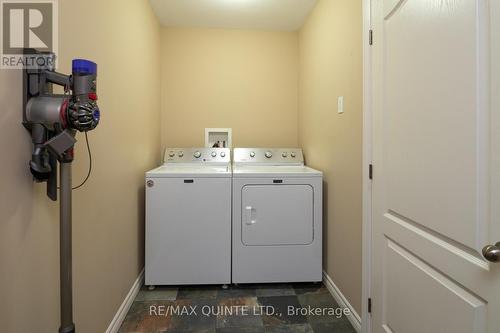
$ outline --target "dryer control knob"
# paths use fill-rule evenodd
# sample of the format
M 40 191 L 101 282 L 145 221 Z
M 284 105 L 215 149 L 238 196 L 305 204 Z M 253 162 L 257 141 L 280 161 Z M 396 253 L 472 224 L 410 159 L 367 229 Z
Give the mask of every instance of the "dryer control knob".
M 282 155 L 283 158 L 286 158 L 288 156 L 287 152 L 283 152 Z
M 226 153 L 225 152 L 221 152 L 220 155 L 221 157 L 225 157 L 226 155 Z
M 265 154 L 266 159 L 267 158 L 271 158 L 273 156 L 271 151 L 267 151 Z
M 292 152 L 291 155 L 292 158 L 295 158 L 296 157 L 296 153 L 294 152 Z
M 200 158 L 201 157 L 201 153 L 198 151 L 197 151 L 192 155 L 196 158 Z
M 250 154 L 250 157 L 254 158 L 252 157 L 255 157 L 255 152 L 251 151 L 253 152 L 250 152 L 249 156 Z
M 178 157 L 183 157 L 184 155 L 184 154 L 181 150 L 178 154 Z
M 215 158 L 217 155 L 217 154 L 214 150 L 211 154 L 211 156 Z
M 169 153 L 169 157 L 174 157 L 175 156 L 175 152 L 174 151 L 170 151 Z

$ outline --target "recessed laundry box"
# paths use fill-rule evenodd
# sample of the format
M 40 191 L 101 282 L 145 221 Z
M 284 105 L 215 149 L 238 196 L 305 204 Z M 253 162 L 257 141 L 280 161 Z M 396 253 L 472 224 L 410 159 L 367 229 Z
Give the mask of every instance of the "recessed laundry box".
M 233 283 L 299 282 L 322 281 L 322 172 L 304 166 L 302 151 L 298 149 L 287 149 L 237 148 L 234 150 L 233 173 L 232 235 L 233 233 L 232 279 Z

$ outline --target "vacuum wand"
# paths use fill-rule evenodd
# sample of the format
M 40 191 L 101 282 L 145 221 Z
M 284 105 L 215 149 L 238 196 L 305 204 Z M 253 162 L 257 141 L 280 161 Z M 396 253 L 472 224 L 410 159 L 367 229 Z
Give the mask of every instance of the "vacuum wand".
M 73 322 L 72 293 L 72 177 L 71 162 L 62 162 L 60 169 L 60 257 L 60 315 L 61 325 L 58 333 L 75 333 L 75 326 Z
M 71 76 L 55 72 L 53 67 L 25 68 L 23 85 L 24 89 L 24 104 L 23 124 L 31 134 L 33 145 L 32 155 L 29 165 L 32 174 L 36 182 L 47 182 L 47 195 L 53 200 L 57 200 L 57 166 L 59 161 L 60 169 L 59 187 L 60 193 L 60 297 L 61 325 L 58 333 L 75 333 L 75 327 L 73 320 L 72 295 L 72 193 L 71 164 L 74 158 L 74 145 L 76 141 L 75 136 L 77 132 L 85 132 L 95 129 L 99 122 L 100 112 L 97 103 L 96 85 L 97 71 L 97 65 L 90 61 L 82 59 L 75 59 L 72 63 L 73 70 Z M 65 94 L 59 95 L 51 93 L 54 84 L 64 87 Z M 48 55 L 56 58 L 53 54 Z

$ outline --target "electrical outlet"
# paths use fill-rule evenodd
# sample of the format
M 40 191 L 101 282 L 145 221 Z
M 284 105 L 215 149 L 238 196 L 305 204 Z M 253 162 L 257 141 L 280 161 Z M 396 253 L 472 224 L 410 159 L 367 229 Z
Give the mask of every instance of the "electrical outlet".
M 339 96 L 338 99 L 338 113 L 340 114 L 344 113 L 344 98 L 343 96 Z

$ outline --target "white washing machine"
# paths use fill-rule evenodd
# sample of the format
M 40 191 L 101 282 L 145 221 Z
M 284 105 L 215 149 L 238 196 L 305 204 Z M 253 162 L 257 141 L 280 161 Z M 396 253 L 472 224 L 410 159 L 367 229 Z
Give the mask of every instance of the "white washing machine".
M 226 148 L 191 148 L 187 149 L 166 149 L 164 165 L 146 173 L 146 214 L 145 237 L 145 285 L 209 284 L 229 284 L 231 280 L 231 173 L 230 150 Z
M 301 149 L 236 148 L 233 152 L 233 206 L 232 232 L 233 236 L 232 283 L 302 282 L 322 281 L 322 172 L 305 166 Z

